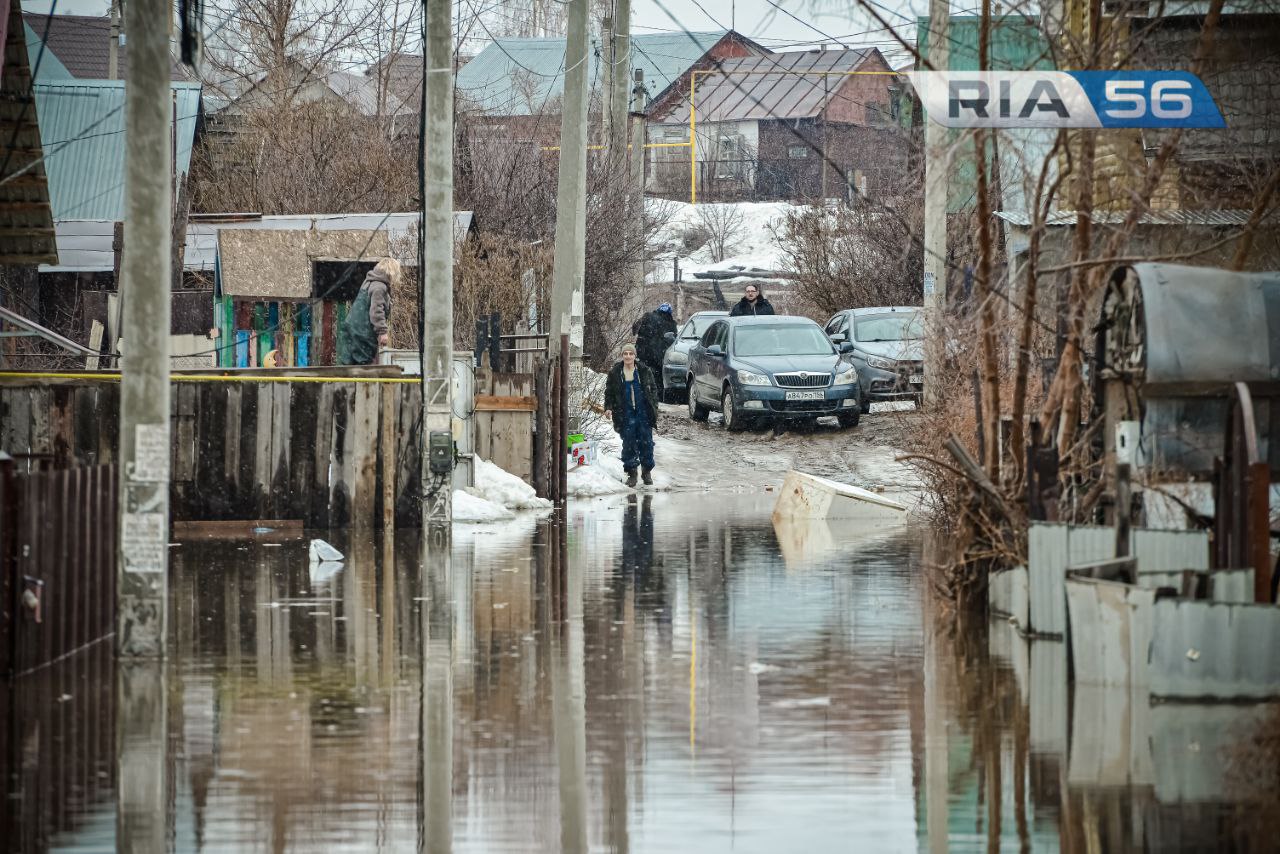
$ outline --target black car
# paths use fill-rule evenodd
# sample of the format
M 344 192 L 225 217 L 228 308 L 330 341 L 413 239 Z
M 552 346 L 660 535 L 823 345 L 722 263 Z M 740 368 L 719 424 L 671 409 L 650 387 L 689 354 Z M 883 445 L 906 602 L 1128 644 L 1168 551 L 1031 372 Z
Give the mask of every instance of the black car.
M 850 346 L 835 347 L 820 326 L 807 318 L 784 316 L 722 318 L 713 323 L 690 350 L 687 379 L 689 415 L 695 420 L 705 420 L 710 410 L 722 411 L 726 428 L 737 431 L 756 418 L 791 419 L 812 419 L 826 415 L 838 416 L 841 426 L 851 427 L 859 423 L 861 397 L 855 367 L 842 356 Z

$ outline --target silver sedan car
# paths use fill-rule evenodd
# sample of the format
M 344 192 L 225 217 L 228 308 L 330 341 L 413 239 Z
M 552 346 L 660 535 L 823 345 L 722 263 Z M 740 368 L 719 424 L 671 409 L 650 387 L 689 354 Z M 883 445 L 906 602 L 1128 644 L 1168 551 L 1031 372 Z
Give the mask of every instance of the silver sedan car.
M 665 352 L 662 364 L 665 401 L 672 403 L 684 403 L 687 398 L 686 377 L 688 370 L 689 350 L 716 319 L 729 316 L 727 311 L 701 311 L 692 314 L 675 335 L 667 334 L 671 344 Z

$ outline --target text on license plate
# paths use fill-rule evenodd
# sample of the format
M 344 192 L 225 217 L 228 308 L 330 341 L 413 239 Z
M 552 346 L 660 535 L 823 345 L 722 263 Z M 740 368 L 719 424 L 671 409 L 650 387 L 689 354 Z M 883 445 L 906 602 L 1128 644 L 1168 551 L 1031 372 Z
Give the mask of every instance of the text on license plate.
M 800 401 L 823 400 L 825 396 L 824 392 L 818 391 L 787 391 L 784 398 L 789 401 Z
M 909 376 L 909 382 L 912 384 L 923 384 L 923 376 L 919 374 Z

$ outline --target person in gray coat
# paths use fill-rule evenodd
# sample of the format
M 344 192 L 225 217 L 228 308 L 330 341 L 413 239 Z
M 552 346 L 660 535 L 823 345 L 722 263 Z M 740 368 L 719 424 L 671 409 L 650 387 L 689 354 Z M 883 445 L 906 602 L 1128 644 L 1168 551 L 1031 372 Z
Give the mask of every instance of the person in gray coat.
M 391 306 L 391 289 L 398 283 L 401 273 L 400 265 L 394 258 L 384 258 L 368 273 L 338 332 L 338 364 L 343 365 L 366 365 L 374 363 L 379 349 L 387 347 Z

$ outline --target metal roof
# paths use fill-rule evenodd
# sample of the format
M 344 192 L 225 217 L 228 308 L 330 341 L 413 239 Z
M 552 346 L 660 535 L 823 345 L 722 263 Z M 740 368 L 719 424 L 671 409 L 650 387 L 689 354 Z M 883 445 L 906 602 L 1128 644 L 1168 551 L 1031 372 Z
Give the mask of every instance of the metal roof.
M 49 80 L 70 79 L 72 74 L 51 49 L 45 48 L 42 52 L 42 42 L 40 37 L 32 28 L 29 23 L 23 24 L 30 66 L 33 72 L 41 80 Z
M 456 81 L 458 95 L 484 112 L 502 116 L 525 116 L 540 113 L 544 104 L 563 95 L 566 39 L 560 38 L 496 39 L 459 70 Z M 669 87 L 731 31 L 722 30 L 713 32 L 632 34 L 632 68 L 644 70 L 645 86 L 651 98 Z M 588 55 L 590 87 L 595 88 L 600 85 L 603 49 L 598 39 L 593 36 Z
M 42 81 L 34 85 L 54 220 L 87 219 L 124 220 L 125 216 L 124 183 L 125 149 L 125 81 L 94 80 Z M 176 99 L 177 139 L 176 165 L 180 174 L 188 172 L 200 105 L 200 85 L 174 82 L 171 86 Z
M 855 70 L 869 55 L 870 49 L 860 50 L 796 51 L 722 60 L 719 65 L 719 73 L 699 74 L 694 91 L 698 122 L 813 118 L 822 112 L 835 97 L 846 78 L 830 76 L 823 72 L 843 73 Z M 689 104 L 686 98 L 664 119 L 663 123 L 687 124 L 690 120 Z
M 32 77 L 19 3 L 13 2 L 7 13 L 3 52 L 3 67 L 0 79 L 0 101 L 6 108 L 0 112 L 0 132 L 6 140 L 6 149 L 0 160 L 0 169 L 6 180 L 0 186 L 0 264 L 28 264 L 53 261 L 57 259 L 48 182 L 43 161 L 39 124 L 44 120 L 33 95 Z
M 313 228 L 319 231 L 362 231 L 385 230 L 393 237 L 415 237 L 419 213 L 261 216 L 256 214 L 228 214 L 191 220 L 187 230 L 184 257 L 184 270 L 213 272 L 215 262 L 218 232 L 225 228 L 245 230 L 303 230 Z M 42 266 L 40 272 L 103 272 L 113 270 L 113 222 L 108 220 L 72 220 L 58 222 L 56 226 L 59 264 Z M 455 212 L 455 239 L 460 243 L 474 227 L 474 217 L 471 211 Z
M 1147 213 L 1139 220 L 1139 225 L 1164 226 L 1239 227 L 1247 224 L 1252 212 L 1247 210 L 1155 210 Z M 1126 211 L 1093 211 L 1092 222 L 1097 225 L 1116 226 L 1123 224 L 1127 215 Z M 1030 213 L 1023 211 L 1001 211 L 995 215 L 1014 226 L 1026 228 L 1031 226 Z M 1059 211 L 1049 215 L 1044 223 L 1048 226 L 1075 226 L 1078 215 L 1073 211 Z

